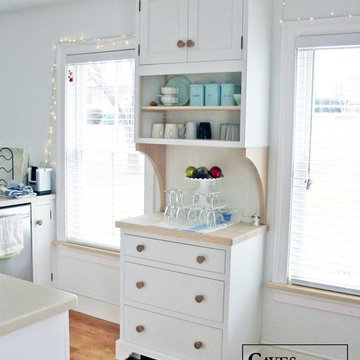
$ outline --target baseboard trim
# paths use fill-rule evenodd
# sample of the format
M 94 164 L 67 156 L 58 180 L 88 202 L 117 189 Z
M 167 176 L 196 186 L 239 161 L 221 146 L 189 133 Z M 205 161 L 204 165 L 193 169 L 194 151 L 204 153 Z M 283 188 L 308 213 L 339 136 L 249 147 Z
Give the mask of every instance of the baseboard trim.
M 78 305 L 76 309 L 73 310 L 95 317 L 114 323 L 119 324 L 120 322 L 120 309 L 119 305 L 116 305 L 101 301 L 92 298 L 77 294 L 78 298 Z

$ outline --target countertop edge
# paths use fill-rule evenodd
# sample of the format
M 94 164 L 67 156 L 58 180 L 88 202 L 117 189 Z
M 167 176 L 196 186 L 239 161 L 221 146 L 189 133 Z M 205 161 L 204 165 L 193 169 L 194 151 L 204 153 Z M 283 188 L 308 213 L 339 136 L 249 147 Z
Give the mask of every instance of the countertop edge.
M 187 239 L 209 243 L 231 246 L 267 232 L 269 227 L 266 225 L 262 225 L 254 227 L 249 224 L 245 224 L 243 223 L 231 225 L 228 227 L 213 232 L 202 234 L 178 230 L 168 229 L 154 226 L 147 223 L 140 224 L 142 217 L 132 218 L 117 221 L 115 222 L 115 226 L 124 230 L 136 231 L 150 233 L 156 235 L 169 236 L 183 239 Z M 248 231 L 239 232 L 235 227 L 247 229 Z M 159 218 L 159 212 L 154 215 L 154 220 Z M 140 220 L 136 224 L 136 219 Z
M 5 322 L 0 325 L 0 336 L 3 336 L 33 324 L 57 315 L 63 312 L 67 311 L 76 307 L 77 305 L 77 299 L 76 295 L 70 294 L 68 295 L 73 297 L 55 304 L 40 309 L 29 314 L 14 318 Z
M 47 319 L 77 307 L 77 296 L 68 292 L 54 288 L 41 285 L 6 275 L 0 273 L 0 300 L 1 304 L 0 311 L 0 337 L 7 334 L 31 325 L 40 321 Z
M 4 197 L 0 197 L 0 208 L 5 207 L 19 205 L 31 203 L 38 203 L 51 201 L 55 199 L 56 198 L 56 194 L 50 194 L 46 195 L 39 195 L 31 198 L 27 198 L 13 199 Z

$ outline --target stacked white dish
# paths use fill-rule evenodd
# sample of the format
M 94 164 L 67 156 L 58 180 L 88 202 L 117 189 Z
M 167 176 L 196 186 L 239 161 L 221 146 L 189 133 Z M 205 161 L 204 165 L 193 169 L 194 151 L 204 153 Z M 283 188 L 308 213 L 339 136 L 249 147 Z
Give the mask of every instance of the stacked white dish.
M 162 104 L 166 106 L 170 106 L 175 104 L 178 103 L 178 99 L 175 95 L 179 94 L 178 93 L 178 89 L 174 87 L 162 87 L 161 90 L 162 95 L 159 95 L 161 100 Z

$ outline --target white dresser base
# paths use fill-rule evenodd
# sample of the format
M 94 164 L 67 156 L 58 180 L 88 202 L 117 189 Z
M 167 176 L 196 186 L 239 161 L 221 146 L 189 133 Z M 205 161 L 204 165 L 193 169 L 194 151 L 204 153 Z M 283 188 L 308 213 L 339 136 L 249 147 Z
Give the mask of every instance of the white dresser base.
M 187 239 L 126 230 L 122 230 L 121 285 L 120 324 L 121 336 L 116 345 L 116 359 L 125 360 L 131 355 L 139 354 L 159 360 L 237 360 L 241 358 L 242 344 L 258 343 L 260 338 L 264 233 L 256 235 L 231 246 L 215 244 Z M 197 303 L 196 295 L 203 295 L 203 299 Z

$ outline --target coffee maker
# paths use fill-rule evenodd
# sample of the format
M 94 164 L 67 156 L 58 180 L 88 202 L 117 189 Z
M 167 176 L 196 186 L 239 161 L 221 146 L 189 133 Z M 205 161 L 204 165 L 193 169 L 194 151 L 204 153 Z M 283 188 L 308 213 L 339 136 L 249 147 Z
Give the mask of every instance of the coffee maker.
M 50 168 L 32 166 L 27 169 L 28 181 L 28 185 L 32 186 L 33 190 L 39 195 L 51 194 L 51 177 L 52 169 Z

